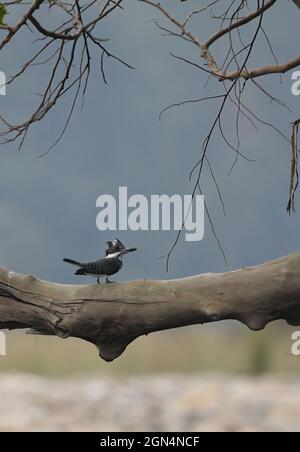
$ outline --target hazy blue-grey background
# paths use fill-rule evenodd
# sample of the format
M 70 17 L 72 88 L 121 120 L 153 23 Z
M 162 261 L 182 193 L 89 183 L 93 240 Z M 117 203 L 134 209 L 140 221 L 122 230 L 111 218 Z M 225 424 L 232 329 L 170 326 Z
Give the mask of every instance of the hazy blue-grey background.
M 20 153 L 15 146 L 1 146 L 0 185 L 0 262 L 19 272 L 32 273 L 42 278 L 64 282 L 74 282 L 71 268 L 61 262 L 64 255 L 88 260 L 103 254 L 104 241 L 118 234 L 128 245 L 139 247 L 139 253 L 131 256 L 118 280 L 141 278 L 166 278 L 164 262 L 155 259 L 167 252 L 175 237 L 175 232 L 100 233 L 96 228 L 96 198 L 103 193 L 116 194 L 119 186 L 127 185 L 130 194 L 190 193 L 192 186 L 188 181 L 189 171 L 199 157 L 201 143 L 211 123 L 217 104 L 198 104 L 169 111 L 161 124 L 157 117 L 162 108 L 173 102 L 219 92 L 214 81 L 205 88 L 206 76 L 196 69 L 174 60 L 168 52 L 191 56 L 197 62 L 197 50 L 183 44 L 175 38 L 163 37 L 149 20 L 160 15 L 140 2 L 132 2 L 122 11 L 118 12 L 99 28 L 98 35 L 111 38 L 109 47 L 133 65 L 137 70 L 128 70 L 113 61 L 107 61 L 108 87 L 100 80 L 98 54 L 93 55 L 95 68 L 83 110 L 78 108 L 64 138 L 51 153 L 40 159 L 36 157 L 46 150 L 61 130 L 69 102 L 62 102 L 44 121 L 33 128 Z M 234 158 L 232 151 L 228 150 L 221 138 L 212 140 L 210 154 L 225 202 L 227 213 L 224 217 L 213 185 L 207 176 L 204 190 L 217 232 L 224 247 L 231 268 L 258 263 L 299 249 L 299 213 L 290 217 L 285 212 L 287 198 L 290 156 L 289 146 L 272 129 L 261 127 L 259 133 L 244 124 L 242 152 L 257 162 L 251 163 L 241 159 L 229 177 L 228 173 Z M 226 267 L 206 221 L 205 239 L 197 244 L 181 242 L 173 256 L 169 277 L 176 277 L 209 271 L 224 271 Z M 265 28 L 281 62 L 298 53 L 299 14 L 291 2 L 282 1 L 265 17 Z M 299 114 L 300 98 L 292 97 L 290 75 L 286 73 L 281 84 L 278 76 L 260 81 L 277 96 L 288 102 L 294 114 L 281 109 L 254 90 L 249 90 L 248 100 L 265 120 L 276 122 L 288 135 L 291 121 Z M 24 117 L 30 106 L 38 100 L 37 94 L 47 74 L 39 67 L 8 89 L 6 98 L 0 97 L 1 110 L 13 121 Z M 31 51 L 33 36 L 26 30 L 6 51 L 1 61 L 1 69 L 10 75 Z M 200 16 L 192 24 L 201 37 L 207 37 L 212 25 Z M 180 17 L 198 4 L 196 0 L 175 8 Z M 229 112 L 224 124 L 229 137 L 235 132 Z M 254 65 L 266 62 L 266 52 L 257 51 Z M 46 7 L 39 17 L 49 13 Z
M 209 156 L 225 202 L 227 216 L 223 215 L 215 187 L 206 171 L 202 186 L 215 227 L 228 259 L 229 268 L 225 263 L 206 219 L 205 239 L 197 243 L 180 241 L 172 257 L 169 275 L 165 270 L 165 262 L 156 259 L 169 251 L 177 232 L 99 232 L 96 227 L 96 200 L 100 194 L 117 194 L 119 186 L 128 186 L 129 194 L 189 194 L 194 186 L 189 181 L 189 172 L 199 158 L 202 142 L 217 112 L 217 103 L 194 104 L 169 111 L 159 123 L 158 115 L 162 108 L 174 102 L 221 93 L 221 85 L 213 80 L 207 85 L 207 76 L 202 72 L 171 57 L 170 52 L 199 61 L 198 49 L 175 38 L 163 37 L 150 19 L 159 17 L 158 12 L 136 1 L 132 1 L 98 28 L 97 36 L 112 38 L 107 46 L 137 69 L 129 70 L 111 60 L 106 63 L 108 86 L 101 81 L 99 54 L 93 51 L 93 70 L 84 108 L 77 108 L 63 140 L 46 157 L 38 158 L 53 142 L 63 127 L 72 98 L 67 96 L 44 121 L 32 128 L 21 151 L 14 145 L 2 145 L 0 165 L 0 263 L 18 272 L 34 274 L 44 279 L 68 283 L 94 281 L 75 277 L 72 268 L 61 261 L 64 256 L 85 260 L 104 255 L 104 241 L 118 235 L 127 245 L 139 247 L 138 253 L 127 257 L 126 265 L 115 280 L 121 281 L 142 278 L 175 278 L 204 272 L 221 271 L 254 264 L 299 250 L 299 214 L 288 216 L 285 210 L 288 195 L 290 160 L 290 145 L 271 128 L 260 125 L 258 131 L 241 122 L 242 152 L 255 162 L 251 163 L 240 158 L 232 173 L 228 177 L 235 155 L 218 135 L 212 139 Z M 297 373 L 299 365 L 286 354 L 290 349 L 290 329 L 271 330 L 254 336 L 241 326 L 227 329 L 205 326 L 200 332 L 197 328 L 187 328 L 171 333 L 163 333 L 137 341 L 124 356 L 108 369 L 131 371 L 195 370 L 217 368 L 244 371 L 290 368 Z M 4 369 L 20 368 L 32 371 L 48 372 L 96 369 L 100 363 L 91 345 L 71 341 L 71 346 L 52 339 L 39 339 L 38 347 L 28 338 L 18 335 L 12 340 L 8 359 L 0 363 Z M 275 96 L 287 102 L 293 113 L 280 107 L 249 85 L 244 99 L 263 120 L 277 125 L 289 136 L 291 122 L 299 116 L 300 98 L 291 95 L 291 73 L 282 76 L 267 77 L 258 81 Z M 280 61 L 284 62 L 298 54 L 300 14 L 295 5 L 285 0 L 277 3 L 265 17 L 264 28 Z M 22 120 L 39 100 L 39 95 L 49 74 L 45 66 L 37 66 L 15 84 L 8 88 L 6 97 L 0 96 L 0 111 L 13 123 Z M 0 69 L 10 76 L 24 63 L 24 58 L 38 48 L 34 34 L 25 28 L 2 54 Z M 218 26 L 210 20 L 209 13 L 194 19 L 191 29 L 204 40 Z M 255 66 L 274 61 L 262 36 L 249 66 Z M 197 0 L 183 3 L 166 1 L 181 18 L 198 5 Z M 227 137 L 234 141 L 233 109 L 228 109 L 223 122 Z M 51 20 L 47 8 L 42 7 L 38 14 L 41 20 Z M 226 51 L 225 47 L 219 46 L 214 50 L 221 61 Z M 14 22 L 16 6 L 10 9 L 9 21 Z M 234 334 L 229 338 L 221 335 Z
M 151 20 L 160 14 L 135 0 L 127 0 L 125 10 L 116 12 L 97 28 L 97 36 L 111 38 L 108 47 L 135 67 L 133 72 L 111 60 L 107 61 L 107 87 L 101 80 L 99 54 L 92 50 L 93 70 L 84 108 L 78 108 L 62 141 L 45 158 L 36 158 L 48 149 L 62 129 L 72 98 L 67 96 L 43 121 L 32 128 L 21 151 L 14 145 L 2 145 L 0 151 L 0 264 L 19 272 L 33 274 L 41 278 L 66 283 L 94 282 L 88 278 L 76 278 L 71 267 L 62 262 L 63 257 L 90 259 L 103 255 L 105 241 L 117 235 L 128 245 L 138 247 L 138 253 L 128 256 L 123 271 L 114 278 L 121 281 L 143 278 L 174 278 L 211 271 L 216 272 L 254 264 L 299 250 L 299 212 L 289 217 L 285 211 L 288 195 L 291 147 L 272 128 L 260 126 L 258 132 L 245 121 L 241 122 L 242 152 L 256 162 L 251 163 L 240 158 L 233 172 L 228 177 L 235 155 L 218 135 L 212 139 L 209 156 L 224 199 L 227 215 L 223 215 L 215 186 L 206 172 L 203 182 L 203 189 L 216 230 L 227 255 L 229 268 L 225 264 L 206 219 L 205 239 L 198 243 L 180 242 L 172 257 L 169 275 L 165 271 L 165 263 L 156 258 L 169 251 L 177 232 L 99 232 L 96 227 L 96 200 L 100 194 L 117 194 L 119 186 L 128 186 L 129 194 L 189 194 L 193 187 L 188 178 L 190 170 L 199 158 L 202 142 L 216 114 L 217 103 L 195 104 L 169 111 L 160 123 L 158 117 L 160 110 L 171 103 L 221 93 L 221 84 L 212 80 L 206 86 L 207 78 L 203 72 L 173 59 L 169 52 L 200 62 L 198 49 L 172 37 L 162 37 Z M 190 429 L 231 431 L 260 430 L 265 426 L 272 430 L 299 430 L 298 378 L 288 378 L 284 386 L 273 383 L 279 376 L 256 380 L 238 376 L 222 378 L 222 373 L 255 374 L 270 373 L 300 375 L 299 359 L 290 355 L 292 328 L 281 322 L 269 325 L 264 332 L 253 333 L 241 324 L 226 322 L 220 324 L 188 327 L 138 338 L 119 359 L 109 364 L 100 360 L 95 346 L 79 340 L 29 336 L 19 332 L 8 334 L 7 357 L 0 357 L 0 383 L 1 395 L 0 430 L 94 430 L 99 431 L 138 429 L 143 431 L 162 429 L 184 431 Z M 279 107 L 248 84 L 244 99 L 264 121 L 273 122 L 289 136 L 291 123 L 300 115 L 300 98 L 291 95 L 291 73 L 282 76 L 272 76 L 259 80 L 265 89 L 288 103 L 293 113 Z M 264 28 L 281 63 L 299 55 L 299 33 L 300 13 L 290 0 L 279 0 L 265 16 Z M 46 67 L 37 66 L 16 83 L 8 88 L 6 97 L 0 96 L 0 111 L 13 123 L 24 120 L 37 102 L 49 75 Z M 0 69 L 10 77 L 39 46 L 35 34 L 25 27 L 1 54 Z M 192 22 L 192 30 L 205 40 L 219 24 L 209 19 L 209 11 Z M 249 67 L 274 62 L 264 38 L 260 37 Z M 204 1 L 163 0 L 181 18 Z M 234 141 L 234 109 L 227 109 L 223 124 L 227 137 Z M 53 29 L 59 18 L 48 14 L 47 7 L 42 6 L 38 14 L 41 21 L 47 20 Z M 69 376 L 55 381 L 34 376 L 16 375 L 19 371 L 50 376 Z M 15 22 L 19 5 L 10 7 L 9 23 Z M 219 45 L 215 50 L 219 62 L 225 56 L 226 48 Z M 86 379 L 74 384 L 73 374 L 89 373 Z M 126 374 L 141 376 L 128 381 Z M 182 374 L 197 374 L 193 380 Z M 145 378 L 145 374 L 158 376 Z

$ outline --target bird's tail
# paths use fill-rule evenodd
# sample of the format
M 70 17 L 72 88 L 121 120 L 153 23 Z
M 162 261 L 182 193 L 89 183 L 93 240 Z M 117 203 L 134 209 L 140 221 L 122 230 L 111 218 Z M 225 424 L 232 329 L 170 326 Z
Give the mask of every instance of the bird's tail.
M 68 258 L 64 258 L 63 261 L 72 265 L 81 267 L 82 265 L 83 264 L 79 262 Z

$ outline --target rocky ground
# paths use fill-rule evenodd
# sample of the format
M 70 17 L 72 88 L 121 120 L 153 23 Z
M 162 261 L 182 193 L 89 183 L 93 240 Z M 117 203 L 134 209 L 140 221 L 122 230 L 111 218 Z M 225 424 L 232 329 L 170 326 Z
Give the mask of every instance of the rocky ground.
M 172 431 L 228 431 L 232 432 L 255 431 L 300 431 L 300 381 L 295 379 L 281 379 L 273 377 L 265 377 L 261 379 L 203 375 L 190 377 L 176 376 L 160 376 L 140 378 L 104 379 L 97 377 L 72 378 L 55 380 L 26 375 L 2 374 L 0 378 L 0 431 Z

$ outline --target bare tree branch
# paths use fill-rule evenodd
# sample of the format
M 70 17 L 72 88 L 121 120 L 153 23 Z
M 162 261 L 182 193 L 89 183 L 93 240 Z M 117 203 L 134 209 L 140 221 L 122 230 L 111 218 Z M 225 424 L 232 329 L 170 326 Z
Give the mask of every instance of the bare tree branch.
M 25 25 L 27 21 L 40 6 L 44 1 L 45 0 L 35 0 L 32 5 L 28 10 L 27 12 L 17 24 L 13 26 L 5 26 L 5 29 L 9 31 L 8 35 L 0 42 L 0 50 L 7 45 L 18 31 Z
M 46 65 L 50 75 L 48 81 L 46 81 L 44 90 L 40 95 L 41 101 L 23 123 L 12 124 L 8 118 L 1 116 L 2 128 L 0 134 L 3 144 L 19 141 L 19 148 L 22 147 L 27 134 L 32 125 L 44 119 L 47 115 L 68 92 L 73 90 L 73 99 L 71 103 L 70 110 L 60 133 L 54 143 L 44 155 L 56 145 L 63 136 L 70 121 L 80 94 L 84 101 L 92 65 L 90 46 L 96 47 L 99 52 L 98 65 L 104 82 L 107 83 L 104 65 L 104 56 L 110 57 L 129 68 L 133 68 L 128 63 L 108 50 L 105 38 L 100 38 L 95 35 L 96 25 L 105 19 L 117 9 L 121 8 L 124 0 L 107 0 L 104 4 L 99 0 L 90 0 L 82 6 L 78 0 L 70 2 L 59 0 L 35 0 L 25 13 L 15 25 L 5 25 L 3 29 L 8 31 L 7 35 L 0 43 L 0 50 L 9 44 L 11 40 L 24 25 L 32 24 L 34 30 L 39 37 L 38 42 L 42 42 L 41 48 L 31 57 L 27 57 L 22 67 L 7 81 L 7 85 L 11 85 L 27 71 L 35 65 Z M 49 15 L 53 8 L 62 11 L 64 17 L 55 29 L 51 30 L 38 19 L 35 14 L 43 3 L 43 6 L 49 5 Z M 56 47 L 52 55 L 48 56 L 48 49 L 51 45 Z M 20 1 L 18 6 L 26 7 Z M 93 19 L 89 18 L 92 13 Z
M 300 0 L 293 0 L 294 4 L 295 2 L 295 5 L 299 6 L 297 7 L 300 8 Z
M 165 31 L 167 36 L 181 38 L 197 47 L 199 51 L 199 61 L 191 60 L 186 56 L 171 55 L 177 59 L 209 74 L 209 80 L 219 80 L 224 90 L 213 96 L 204 96 L 200 98 L 175 102 L 162 110 L 160 117 L 171 107 L 197 102 L 217 100 L 216 114 L 212 121 L 212 125 L 203 141 L 199 159 L 193 168 L 191 174 L 195 176 L 192 195 L 195 196 L 201 184 L 203 171 L 209 172 L 220 197 L 221 193 L 212 167 L 209 163 L 209 148 L 213 137 L 218 134 L 222 137 L 226 145 L 236 154 L 229 175 L 236 165 L 239 157 L 244 155 L 241 151 L 242 141 L 240 134 L 240 124 L 243 117 L 256 129 L 259 123 L 276 131 L 292 148 L 291 172 L 288 211 L 294 210 L 295 196 L 298 186 L 298 171 L 297 144 L 298 122 L 294 123 L 292 139 L 276 125 L 264 119 L 245 103 L 246 88 L 250 80 L 255 88 L 274 103 L 290 111 L 286 103 L 274 96 L 255 79 L 272 74 L 284 74 L 300 65 L 300 55 L 296 56 L 291 60 L 280 63 L 275 53 L 272 42 L 263 26 L 264 15 L 277 6 L 277 0 L 260 0 L 256 2 L 250 2 L 246 0 L 218 1 L 208 3 L 198 10 L 189 12 L 185 20 L 178 20 L 171 11 L 172 6 L 166 2 L 158 2 L 154 0 L 139 0 L 161 13 L 162 17 L 170 23 L 170 27 L 160 24 L 156 18 L 155 23 L 159 29 Z M 210 14 L 210 19 L 222 22 L 220 28 L 207 38 L 200 36 L 202 26 L 194 27 L 197 33 L 190 31 L 191 19 L 203 15 L 208 20 L 203 14 L 209 9 L 225 5 L 225 11 L 220 14 Z M 258 46 L 261 50 L 264 43 L 275 63 L 249 68 L 249 62 L 253 60 Z M 224 117 L 228 117 L 228 104 L 234 104 L 236 111 L 233 121 L 235 143 L 225 135 L 223 124 Z M 219 62 L 217 57 L 216 44 L 222 45 L 226 55 L 223 61 Z M 177 235 L 176 240 L 167 256 L 167 264 L 179 238 Z M 296 0 L 294 4 L 300 8 L 300 2 Z M 217 239 L 219 246 L 223 252 L 221 245 Z M 264 42 L 259 40 L 262 35 Z
M 292 137 L 291 166 L 290 184 L 289 193 L 289 198 L 287 207 L 287 211 L 290 213 L 295 210 L 295 194 L 298 188 L 299 183 L 298 162 L 298 138 L 300 122 L 300 118 L 293 123 L 292 128 Z
M 271 65 L 267 65 L 257 68 L 246 70 L 238 70 L 229 72 L 225 72 L 221 70 L 209 48 L 216 42 L 236 29 L 238 29 L 260 17 L 278 1 L 276 0 L 263 1 L 263 6 L 243 19 L 234 21 L 232 16 L 232 23 L 227 27 L 221 30 L 209 38 L 206 42 L 200 40 L 197 36 L 186 29 L 186 22 L 181 22 L 168 12 L 161 4 L 151 0 L 139 0 L 159 10 L 173 25 L 180 29 L 181 36 L 185 36 L 201 50 L 201 57 L 205 60 L 210 71 L 213 76 L 217 77 L 220 81 L 224 80 L 228 80 L 232 81 L 239 78 L 242 78 L 246 80 L 270 74 L 284 73 L 300 65 L 300 55 L 290 61 L 282 64 Z M 241 1 L 242 6 L 246 1 Z

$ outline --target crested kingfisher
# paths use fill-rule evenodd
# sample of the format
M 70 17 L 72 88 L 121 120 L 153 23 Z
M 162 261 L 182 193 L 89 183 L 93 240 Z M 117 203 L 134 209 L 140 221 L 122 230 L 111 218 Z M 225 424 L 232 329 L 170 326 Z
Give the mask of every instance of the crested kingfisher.
M 91 262 L 83 263 L 72 259 L 64 258 L 63 261 L 72 265 L 79 267 L 75 274 L 76 275 L 86 275 L 96 277 L 99 285 L 101 277 L 106 277 L 106 283 L 113 283 L 108 278 L 113 275 L 117 273 L 121 270 L 123 264 L 122 259 L 125 254 L 136 251 L 136 248 L 129 248 L 125 247 L 121 241 L 117 238 L 112 241 L 106 242 L 107 248 L 105 253 L 106 255 L 105 257 Z

